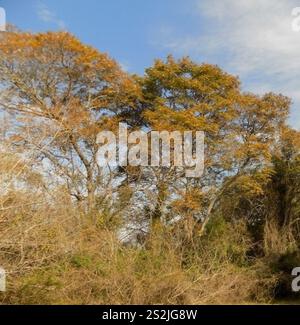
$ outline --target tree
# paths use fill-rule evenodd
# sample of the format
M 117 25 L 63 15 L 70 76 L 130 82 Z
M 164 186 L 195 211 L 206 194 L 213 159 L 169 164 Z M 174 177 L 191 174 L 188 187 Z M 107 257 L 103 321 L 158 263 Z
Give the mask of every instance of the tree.
M 272 158 L 273 170 L 271 181 L 266 192 L 269 194 L 269 199 L 270 203 L 269 207 L 269 211 L 274 211 L 274 216 L 276 216 L 279 227 L 299 227 L 300 224 L 298 218 L 300 211 L 300 132 L 287 127 L 282 130 L 281 138 Z
M 68 188 L 70 195 L 81 201 L 87 200 L 91 209 L 95 204 L 95 195 L 102 193 L 108 185 L 103 183 L 103 172 L 96 163 L 96 136 L 101 129 L 115 129 L 119 120 L 131 114 L 134 109 L 138 88 L 132 78 L 122 71 L 116 62 L 104 54 L 89 46 L 82 44 L 77 38 L 66 32 L 51 32 L 42 34 L 18 33 L 3 33 L 0 45 L 0 64 L 1 108 L 15 117 L 14 129 L 10 133 L 10 137 L 16 147 L 22 147 L 27 156 L 31 153 L 31 161 L 43 163 L 49 176 L 48 181 L 59 178 L 62 183 Z
M 145 76 L 141 81 L 144 98 L 144 122 L 147 127 L 154 130 L 182 131 L 186 130 L 197 131 L 201 130 L 205 132 L 205 173 L 201 179 L 188 180 L 185 189 L 181 187 L 180 192 L 190 193 L 193 188 L 202 189 L 203 193 L 202 198 L 204 205 L 201 212 L 204 229 L 214 208 L 233 184 L 253 185 L 252 175 L 263 170 L 270 162 L 270 151 L 280 130 L 284 126 L 290 103 L 289 98 L 271 93 L 261 96 L 242 92 L 237 78 L 226 73 L 216 66 L 207 64 L 196 64 L 187 57 L 177 61 L 170 55 L 166 61 L 157 60 L 152 67 L 146 70 Z M 167 200 L 168 188 L 172 188 L 175 179 L 171 179 L 167 185 L 163 178 L 164 187 L 160 182 L 156 184 L 158 191 L 158 202 L 161 206 L 161 198 Z M 169 196 L 174 195 L 174 191 L 169 191 Z M 159 190 L 163 188 L 164 192 Z

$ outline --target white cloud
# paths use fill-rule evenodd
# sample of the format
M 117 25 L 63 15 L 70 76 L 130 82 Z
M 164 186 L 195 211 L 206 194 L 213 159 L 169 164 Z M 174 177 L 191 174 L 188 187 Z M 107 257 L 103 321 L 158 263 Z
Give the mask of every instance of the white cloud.
M 190 55 L 207 59 L 212 62 L 219 64 L 229 71 L 240 76 L 249 91 L 272 91 L 281 92 L 291 97 L 294 102 L 291 122 L 294 127 L 300 128 L 300 32 L 292 31 L 292 9 L 300 5 L 299 1 L 288 0 L 195 0 L 195 10 L 198 14 L 199 20 L 199 35 L 183 37 L 176 36 L 176 31 L 167 35 L 163 41 L 166 47 L 178 54 Z
M 65 22 L 57 17 L 56 13 L 52 12 L 43 2 L 39 1 L 37 4 L 37 14 L 39 19 L 44 22 L 49 23 L 55 24 L 59 29 L 66 29 L 66 25 Z

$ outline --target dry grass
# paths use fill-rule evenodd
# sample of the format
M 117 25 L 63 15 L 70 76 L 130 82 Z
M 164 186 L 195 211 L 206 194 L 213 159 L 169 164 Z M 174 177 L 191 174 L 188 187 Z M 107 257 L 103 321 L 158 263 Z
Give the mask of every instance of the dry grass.
M 184 235 L 184 225 L 176 224 L 173 229 L 158 228 L 148 239 L 143 247 L 131 247 L 122 245 L 116 235 L 118 222 L 112 223 L 109 217 L 99 214 L 89 215 L 79 206 L 70 201 L 70 197 L 63 188 L 57 188 L 50 192 L 44 189 L 38 178 L 25 168 L 21 162 L 16 164 L 8 158 L 2 160 L 0 168 L 8 176 L 0 182 L 10 185 L 0 195 L 0 265 L 7 270 L 7 293 L 0 293 L 0 303 L 9 304 L 240 304 L 272 302 L 275 290 L 280 280 L 280 272 L 274 271 L 274 258 L 286 253 L 289 246 L 296 246 L 288 231 L 283 230 L 279 231 L 275 224 L 267 223 L 265 228 L 264 239 L 265 256 L 258 258 L 249 256 L 253 243 L 246 226 L 245 222 L 226 222 L 220 217 L 215 217 L 208 226 L 206 235 L 201 237 L 196 234 L 192 239 Z M 16 173 L 19 181 L 26 175 L 26 192 L 15 182 Z
M 15 193 L 20 204 L 13 209 L 2 211 L 0 218 L 1 237 L 0 264 L 8 271 L 8 291 L 0 296 L 1 302 L 11 304 L 192 304 L 204 304 L 269 302 L 272 298 L 270 294 L 276 282 L 276 276 L 269 276 L 257 261 L 249 261 L 245 255 L 251 243 L 248 239 L 245 226 L 241 223 L 229 226 L 225 223 L 216 224 L 204 239 L 195 240 L 191 245 L 181 242 L 176 229 L 164 230 L 151 237 L 143 248 L 122 246 L 116 237 L 114 229 L 110 229 L 100 214 L 96 223 L 84 213 L 70 203 L 67 197 L 59 193 L 52 193 L 55 204 L 29 205 L 22 204 L 22 193 Z M 25 194 L 24 203 L 30 199 Z M 10 202 L 14 201 L 12 196 Z

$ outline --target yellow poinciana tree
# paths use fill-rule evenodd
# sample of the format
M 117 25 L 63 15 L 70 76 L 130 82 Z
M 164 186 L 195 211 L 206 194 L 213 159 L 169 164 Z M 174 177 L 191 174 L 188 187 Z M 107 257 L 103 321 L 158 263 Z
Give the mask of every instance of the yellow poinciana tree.
M 280 130 L 284 125 L 288 114 L 290 102 L 288 98 L 270 93 L 262 96 L 241 92 L 239 80 L 235 77 L 226 73 L 216 66 L 207 64 L 197 64 L 186 58 L 177 61 L 171 56 L 164 62 L 159 60 L 155 62 L 154 66 L 146 70 L 146 75 L 141 81 L 145 104 L 147 108 L 144 112 L 144 121 L 149 128 L 155 130 L 181 131 L 188 130 L 205 132 L 205 174 L 199 179 L 190 180 L 186 189 L 189 193 L 193 187 L 205 189 L 202 198 L 206 205 L 205 213 L 202 209 L 202 220 L 205 219 L 203 229 L 212 211 L 228 188 L 235 182 L 240 182 L 245 187 L 251 187 L 255 190 L 253 175 L 260 172 L 260 176 L 268 177 L 268 172 L 261 172 L 267 167 L 271 157 L 271 150 L 280 134 Z M 157 196 L 166 199 L 166 195 L 162 193 Z M 173 179 L 169 186 L 175 183 Z M 255 191 L 261 191 L 257 186 Z M 166 183 L 163 191 L 166 192 Z M 170 194 L 175 194 L 172 190 Z
M 80 201 L 87 199 L 91 208 L 95 202 L 95 193 L 106 186 L 102 183 L 102 172 L 96 163 L 96 135 L 105 125 L 105 129 L 114 129 L 120 119 L 131 114 L 135 107 L 135 99 L 138 92 L 138 88 L 130 77 L 122 71 L 118 64 L 107 55 L 81 43 L 78 39 L 66 32 L 50 32 L 42 34 L 18 33 L 5 33 L 1 35 L 0 50 L 0 60 L 1 108 L 12 115 L 15 121 L 14 129 L 10 131 L 10 138 L 16 147 L 20 145 L 31 158 L 31 163 L 43 162 L 47 166 L 46 171 L 52 175 L 59 178 L 68 189 L 70 194 Z

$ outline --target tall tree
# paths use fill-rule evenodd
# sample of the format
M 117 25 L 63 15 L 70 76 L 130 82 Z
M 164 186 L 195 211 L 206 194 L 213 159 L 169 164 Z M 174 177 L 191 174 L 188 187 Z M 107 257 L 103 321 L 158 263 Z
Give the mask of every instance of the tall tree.
M 284 125 L 289 109 L 290 102 L 288 98 L 271 93 L 261 96 L 241 92 L 239 79 L 223 71 L 217 66 L 206 64 L 198 64 L 185 57 L 177 61 L 170 55 L 166 61 L 157 60 L 153 66 L 146 70 L 145 76 L 141 81 L 145 104 L 144 118 L 145 124 L 152 130 L 182 131 L 187 130 L 205 132 L 205 174 L 199 179 L 188 180 L 185 192 L 190 195 L 192 188 L 204 189 L 202 197 L 207 207 L 202 207 L 201 215 L 205 225 L 214 208 L 222 196 L 233 183 L 242 182 L 245 186 L 252 181 L 250 175 L 255 171 L 259 171 L 265 168 L 271 160 L 270 151 L 280 130 Z M 174 179 L 167 185 L 163 178 L 164 186 L 157 182 L 158 196 L 158 204 L 162 199 L 167 200 L 166 192 L 174 183 Z M 169 196 L 174 195 L 174 191 L 169 191 Z M 163 188 L 163 192 L 159 189 Z
M 44 161 L 52 177 L 59 177 L 68 188 L 71 195 L 80 201 L 88 199 L 89 207 L 94 206 L 96 192 L 100 193 L 108 186 L 103 183 L 103 172 L 96 163 L 96 154 L 97 150 L 96 139 L 97 133 L 102 129 L 113 129 L 117 127 L 117 122 L 135 108 L 135 100 L 138 90 L 135 83 L 109 56 L 81 43 L 77 38 L 66 32 L 50 32 L 41 34 L 21 33 L 6 33 L 1 36 L 0 53 L 1 108 L 13 115 L 15 119 L 14 130 L 10 134 L 12 140 L 15 144 L 25 146 L 27 155 L 31 152 L 34 162 Z

